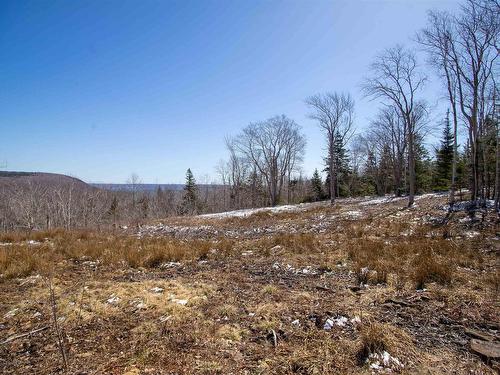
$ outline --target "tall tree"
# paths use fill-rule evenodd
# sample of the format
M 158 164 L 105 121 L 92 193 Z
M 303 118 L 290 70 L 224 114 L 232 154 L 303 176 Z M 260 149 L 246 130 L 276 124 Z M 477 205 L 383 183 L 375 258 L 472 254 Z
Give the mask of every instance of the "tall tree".
M 353 133 L 354 107 L 354 101 L 349 94 L 328 93 L 324 94 L 317 94 L 306 99 L 306 104 L 310 107 L 312 111 L 309 116 L 312 119 L 317 121 L 319 126 L 325 133 L 327 140 L 327 147 L 328 153 L 326 159 L 328 164 L 329 190 L 330 199 L 332 204 L 335 202 L 338 165 L 335 164 L 338 160 L 336 152 L 340 143 L 344 149 L 347 142 Z
M 499 54 L 500 49 L 498 45 L 500 25 L 500 17 L 498 17 L 499 6 L 497 1 L 487 0 L 466 0 L 458 15 L 453 15 L 446 13 L 430 13 L 429 20 L 429 25 L 422 33 L 420 40 L 428 49 L 431 54 L 440 56 L 440 69 L 448 79 L 447 84 L 448 88 L 452 87 L 453 95 L 449 95 L 452 110 L 456 106 L 467 127 L 471 159 L 471 200 L 476 201 L 479 196 L 483 196 L 484 189 L 481 189 L 481 175 L 480 160 L 481 156 L 480 141 L 484 131 L 484 122 L 486 114 L 487 94 L 494 86 L 494 64 Z
M 425 75 L 418 70 L 417 61 L 413 52 L 399 45 L 395 47 L 387 49 L 380 54 L 371 65 L 371 75 L 365 81 L 363 85 L 363 90 L 367 96 L 387 100 L 394 106 L 405 123 L 407 131 L 408 157 L 409 185 L 409 193 L 408 206 L 412 206 L 414 202 L 414 197 L 416 190 L 415 153 L 415 141 L 418 131 L 418 121 L 424 108 L 424 104 L 416 98 L 426 79 Z
M 296 122 L 283 115 L 274 117 L 262 122 L 252 123 L 243 129 L 242 133 L 234 139 L 234 147 L 248 162 L 252 164 L 265 180 L 269 198 L 269 203 L 273 206 L 277 205 L 281 196 L 282 189 L 290 175 L 291 168 L 297 166 L 304 152 L 306 143 L 305 138 L 300 132 L 300 128 Z
M 313 198 L 314 201 L 318 201 L 322 199 L 323 197 L 323 189 L 322 185 L 323 183 L 320 175 L 317 169 L 316 168 L 311 179 L 311 187 Z
M 449 116 L 449 110 L 444 124 L 442 137 L 439 148 L 436 151 L 436 169 L 434 177 L 434 189 L 443 190 L 450 188 L 452 184 L 452 177 L 454 158 L 454 135 L 452 132 Z
M 197 204 L 198 198 L 196 182 L 193 174 L 190 168 L 188 168 L 186 174 L 186 180 L 184 188 L 184 193 L 181 205 L 181 214 L 189 214 L 191 215 L 195 213 L 197 208 Z

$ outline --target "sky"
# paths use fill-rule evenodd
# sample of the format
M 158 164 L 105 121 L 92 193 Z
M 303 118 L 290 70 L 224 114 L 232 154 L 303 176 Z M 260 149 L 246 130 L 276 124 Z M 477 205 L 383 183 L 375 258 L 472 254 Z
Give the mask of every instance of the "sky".
M 306 176 L 321 167 L 325 143 L 317 124 L 309 118 L 304 99 L 311 95 L 328 91 L 349 92 L 356 101 L 356 126 L 359 133 L 368 127 L 379 105 L 362 96 L 360 85 L 371 61 L 381 50 L 399 43 L 415 49 L 414 34 L 425 25 L 428 9 L 458 10 L 458 1 L 442 0 L 341 1 L 311 0 L 72 0 L 39 0 L 15 1 L 0 0 L 0 170 L 39 171 L 68 174 L 95 183 L 124 183 L 133 172 L 145 183 L 183 183 L 187 167 L 191 168 L 200 183 L 216 177 L 215 165 L 227 156 L 223 137 L 236 134 L 251 122 L 283 114 L 295 120 L 302 128 L 308 141 L 303 169 Z M 443 115 L 442 90 L 436 79 L 432 76 L 425 92 L 425 98 L 434 108 L 432 121 Z M 426 58 L 423 54 L 420 59 L 423 66 Z M 430 75 L 432 69 L 422 66 Z

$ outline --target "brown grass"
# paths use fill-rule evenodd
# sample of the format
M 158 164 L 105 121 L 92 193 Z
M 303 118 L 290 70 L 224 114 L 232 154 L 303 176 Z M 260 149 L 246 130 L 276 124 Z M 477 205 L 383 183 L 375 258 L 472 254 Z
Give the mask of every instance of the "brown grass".
M 452 241 L 439 238 L 418 237 L 407 241 L 401 240 L 395 243 L 374 239 L 354 242 L 350 243 L 349 258 L 353 261 L 356 274 L 360 283 L 369 283 L 373 284 L 386 283 L 389 275 L 393 274 L 400 278 L 413 283 L 416 288 L 420 289 L 430 282 L 434 282 L 444 285 L 452 283 L 456 267 L 465 264 L 480 264 L 480 256 L 467 247 L 458 248 Z
M 226 254 L 230 252 L 234 242 L 226 240 L 215 241 L 203 240 L 180 240 L 165 238 L 135 238 L 102 233 L 56 231 L 54 232 L 41 232 L 36 236 L 30 235 L 29 239 L 48 239 L 34 246 L 26 242 L 18 242 L 29 238 L 16 234 L 10 237 L 4 236 L 15 241 L 10 244 L 0 247 L 0 272 L 4 278 L 23 277 L 35 273 L 48 274 L 58 262 L 63 260 L 82 261 L 94 261 L 104 265 L 137 267 L 156 268 L 165 263 L 207 258 L 212 250 Z

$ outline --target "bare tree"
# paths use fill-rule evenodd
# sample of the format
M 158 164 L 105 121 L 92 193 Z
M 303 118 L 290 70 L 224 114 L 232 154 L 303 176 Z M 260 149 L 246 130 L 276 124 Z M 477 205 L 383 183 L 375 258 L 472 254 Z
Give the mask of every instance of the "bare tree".
M 278 204 L 286 177 L 292 165 L 295 166 L 305 149 L 305 141 L 304 137 L 300 132 L 299 126 L 292 120 L 283 115 L 274 117 L 262 122 L 252 123 L 247 126 L 240 135 L 234 139 L 234 148 L 239 152 L 249 161 L 264 178 L 269 196 L 269 201 L 272 206 Z
M 413 206 L 416 187 L 415 156 L 415 143 L 417 132 L 417 120 L 421 115 L 421 110 L 424 106 L 423 103 L 418 101 L 416 96 L 421 89 L 426 79 L 426 77 L 418 70 L 416 57 L 413 52 L 399 45 L 385 50 L 375 60 L 371 65 L 371 69 L 372 73 L 370 77 L 366 78 L 363 84 L 363 89 L 366 95 L 375 98 L 381 98 L 389 101 L 390 105 L 394 106 L 405 123 L 407 131 L 408 157 L 409 187 L 409 195 L 408 206 Z
M 453 151 L 452 170 L 449 201 L 451 210 L 454 203 L 456 186 L 456 173 L 458 153 L 457 152 L 458 120 L 457 97 L 457 79 L 452 66 L 452 56 L 451 58 L 452 45 L 451 16 L 446 12 L 430 11 L 428 15 L 428 26 L 417 35 L 417 41 L 425 48 L 429 55 L 428 63 L 435 68 L 439 75 L 446 85 L 446 93 L 451 109 L 453 124 Z
M 137 198 L 136 196 L 138 191 L 138 187 L 137 185 L 141 183 L 141 181 L 139 177 L 136 173 L 132 173 L 128 179 L 127 179 L 126 183 L 130 185 L 130 190 L 132 194 L 132 204 L 135 209 L 135 207 Z
M 324 131 L 327 139 L 327 147 L 328 153 L 327 158 L 330 181 L 329 189 L 331 204 L 335 202 L 338 166 L 335 165 L 337 158 L 335 145 L 339 143 L 344 147 L 353 133 L 354 102 L 349 94 L 327 93 L 325 94 L 317 94 L 306 99 L 306 103 L 312 110 L 308 117 L 318 122 L 319 127 Z
M 388 147 L 390 151 L 391 161 L 393 173 L 393 184 L 394 194 L 400 196 L 403 188 L 405 156 L 407 149 L 407 130 L 406 123 L 401 117 L 397 109 L 393 106 L 386 106 L 381 108 L 376 118 L 372 121 L 370 133 L 373 140 L 377 143 L 379 153 L 384 147 Z
M 471 198 L 474 202 L 480 195 L 484 198 L 484 191 L 481 187 L 481 177 L 480 158 L 485 156 L 481 152 L 481 139 L 485 130 L 484 124 L 487 113 L 487 93 L 494 88 L 494 64 L 499 54 L 498 41 L 500 26 L 500 20 L 498 16 L 499 6 L 497 1 L 487 0 L 467 0 L 458 15 L 434 12 L 429 14 L 429 26 L 421 32 L 419 40 L 433 56 L 439 56 L 441 74 L 449 77 L 447 81 L 448 91 L 452 88 L 454 98 L 449 94 L 451 106 L 456 105 L 459 113 L 466 123 L 468 132 L 468 140 L 471 150 L 471 171 L 472 175 Z

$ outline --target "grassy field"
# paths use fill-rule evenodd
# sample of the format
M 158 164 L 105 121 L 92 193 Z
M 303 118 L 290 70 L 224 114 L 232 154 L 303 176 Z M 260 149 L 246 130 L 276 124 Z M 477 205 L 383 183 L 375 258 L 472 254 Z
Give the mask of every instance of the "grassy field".
M 176 218 L 110 233 L 67 231 L 1 234 L 0 244 L 0 372 L 6 374 L 206 374 L 358 374 L 384 373 L 423 374 L 495 374 L 500 367 L 496 360 L 480 354 L 470 340 L 478 339 L 492 347 L 498 347 L 500 317 L 499 227 L 492 213 L 471 220 L 461 211 L 446 219 L 445 196 L 430 195 L 419 198 L 414 209 L 406 209 L 404 200 L 341 199 L 334 207 L 321 203 L 282 212 L 262 211 L 244 216 Z

